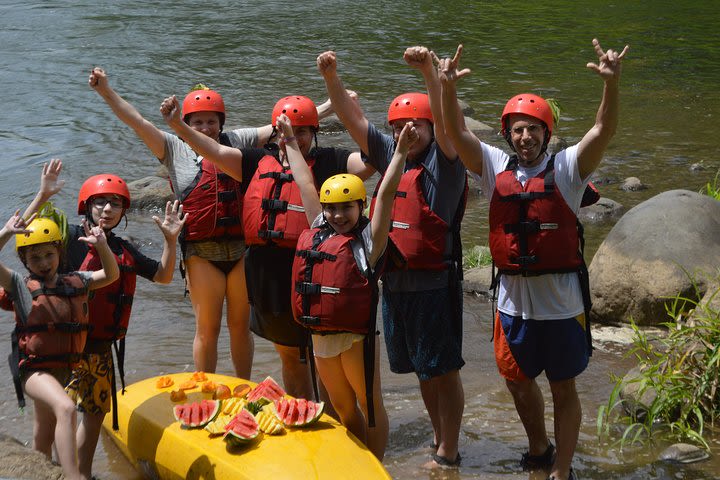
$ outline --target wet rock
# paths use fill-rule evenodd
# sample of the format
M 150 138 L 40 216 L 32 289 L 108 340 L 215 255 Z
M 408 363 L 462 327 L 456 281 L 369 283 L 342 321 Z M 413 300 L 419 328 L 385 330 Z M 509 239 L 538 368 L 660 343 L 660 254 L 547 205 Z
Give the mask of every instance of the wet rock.
M 127 183 L 129 188 L 132 200 L 131 207 L 137 209 L 163 209 L 167 201 L 174 200 L 174 195 L 167 179 L 157 176 L 150 176 Z
M 466 293 L 489 298 L 491 294 L 489 291 L 492 273 L 492 266 L 486 266 L 484 267 L 477 267 L 469 269 L 464 272 L 463 291 Z
M 344 125 L 334 113 L 325 118 L 320 121 L 320 131 L 324 133 L 335 133 L 347 131 Z
M 659 460 L 667 462 L 687 464 L 697 462 L 708 459 L 710 455 L 706 450 L 694 445 L 683 443 L 678 443 L 672 445 L 661 452 L 659 456 Z
M 629 210 L 617 223 L 600 246 L 589 267 L 593 307 L 593 320 L 608 324 L 627 323 L 632 319 L 640 325 L 655 325 L 669 320 L 665 307 L 666 301 L 678 295 L 697 301 L 708 290 L 707 269 L 720 265 L 720 202 L 709 197 L 685 190 L 674 190 L 659 194 Z
M 14 438 L 0 433 L 0 478 L 8 478 L 34 480 L 45 480 L 60 479 L 64 478 L 60 467 L 47 460 L 44 454 L 27 447 Z
M 638 191 L 643 190 L 647 188 L 640 180 L 639 178 L 635 177 L 627 177 L 624 181 L 620 188 L 621 190 L 628 191 Z
M 472 116 L 475 112 L 473 107 L 471 107 L 468 103 L 463 100 L 458 99 L 458 104 L 464 116 L 468 117 Z
M 548 151 L 552 154 L 557 153 L 563 150 L 568 148 L 569 144 L 564 138 L 556 136 L 552 136 L 548 144 Z
M 465 124 L 467 128 L 479 137 L 487 137 L 496 134 L 496 129 L 488 125 L 481 122 L 470 117 L 466 116 L 465 119 Z
M 702 171 L 706 170 L 706 168 L 702 162 L 697 162 L 690 165 L 689 170 L 692 172 Z
M 647 388 L 641 392 L 642 382 L 642 376 L 640 367 L 634 367 L 623 377 L 623 384 L 619 394 L 624 408 L 628 415 L 635 418 L 641 423 L 644 419 L 648 410 L 657 396 L 657 392 L 651 388 Z
M 583 223 L 587 222 L 594 223 L 600 222 L 608 219 L 620 217 L 624 209 L 623 205 L 609 198 L 602 197 L 594 204 L 580 209 L 578 213 L 578 217 Z

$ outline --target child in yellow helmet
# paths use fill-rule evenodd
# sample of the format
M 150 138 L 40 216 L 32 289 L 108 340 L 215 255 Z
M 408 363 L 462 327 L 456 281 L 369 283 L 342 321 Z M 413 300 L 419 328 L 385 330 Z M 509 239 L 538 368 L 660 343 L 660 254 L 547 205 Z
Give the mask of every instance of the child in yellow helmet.
M 293 269 L 294 297 L 293 308 L 296 321 L 311 329 L 317 369 L 342 423 L 379 458 L 383 458 L 389 431 L 387 415 L 382 400 L 374 321 L 378 296 L 373 294 L 371 302 L 357 302 L 356 308 L 370 307 L 365 325 L 344 324 L 344 318 L 337 318 L 340 312 L 332 307 L 326 312 L 319 313 L 311 307 L 303 309 L 302 303 L 324 302 L 298 293 L 308 284 L 308 289 L 334 296 L 353 295 L 356 288 L 341 288 L 351 276 L 365 277 L 369 287 L 377 291 L 377 270 L 388 240 L 393 200 L 409 150 L 419 137 L 412 123 L 407 124 L 400 135 L 395 153 L 379 187 L 374 215 L 370 221 L 362 214 L 366 198 L 364 185 L 359 177 L 351 174 L 335 175 L 324 182 L 318 195 L 311 171 L 304 159 L 294 135 L 290 119 L 284 114 L 277 117 L 277 124 L 280 130 L 295 181 L 300 189 L 303 205 L 311 229 L 304 232 L 299 241 Z M 330 276 L 334 278 L 333 285 L 305 283 L 300 279 L 316 280 L 308 271 L 311 257 L 318 256 L 334 260 L 328 262 L 323 280 Z M 348 238 L 346 252 L 350 262 L 342 262 L 338 255 L 323 254 L 318 244 L 344 236 Z M 302 250 L 312 242 L 313 248 Z M 370 382 L 371 389 L 366 384 L 366 377 Z
M 0 263 L 0 307 L 15 312 L 16 327 L 13 333 L 13 345 L 11 366 L 21 409 L 24 405 L 23 391 L 34 400 L 35 419 L 33 447 L 51 458 L 53 442 L 66 479 L 80 479 L 75 436 L 76 415 L 74 402 L 67 396 L 61 383 L 56 376 L 61 371 L 66 371 L 78 358 L 83 349 L 88 329 L 87 302 L 88 291 L 108 285 L 118 277 L 119 271 L 107 243 L 102 226 L 85 227 L 85 236 L 80 239 L 99 250 L 103 269 L 93 272 L 73 272 L 67 275 L 58 274 L 58 270 L 63 252 L 62 237 L 58 226 L 52 219 L 31 217 L 28 223 L 16 212 L 0 230 L 0 250 L 15 235 L 18 255 L 30 274 L 24 280 L 20 274 Z

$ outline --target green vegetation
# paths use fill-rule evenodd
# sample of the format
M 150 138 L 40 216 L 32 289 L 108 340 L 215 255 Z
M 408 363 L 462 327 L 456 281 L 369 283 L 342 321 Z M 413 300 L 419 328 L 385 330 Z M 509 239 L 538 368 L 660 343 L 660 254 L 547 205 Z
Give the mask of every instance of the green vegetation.
M 717 200 L 720 200 L 720 169 L 716 174 L 712 183 L 708 182 L 705 187 L 699 193 L 707 195 Z
M 60 230 L 64 244 L 67 246 L 68 238 L 68 223 L 67 218 L 63 210 L 57 208 L 50 202 L 46 202 L 40 206 L 37 216 L 51 219 L 57 224 Z
M 641 374 L 629 380 L 614 377 L 616 383 L 607 403 L 599 408 L 597 423 L 599 436 L 609 435 L 611 424 L 616 422 L 626 425 L 619 442 L 622 449 L 625 444 L 642 443 L 647 440 L 651 441 L 656 434 L 663 433 L 672 439 L 694 443 L 709 448 L 704 436 L 705 426 L 714 426 L 720 419 L 720 306 L 712 306 L 714 298 L 720 299 L 720 289 L 716 289 L 705 302 L 700 302 L 679 296 L 671 300 L 666 307 L 669 316 L 675 320 L 662 324 L 668 329 L 667 333 L 652 339 L 633 323 L 632 327 L 635 334 L 633 349 L 628 354 L 637 357 Z M 638 387 L 636 399 L 649 398 L 648 405 L 637 405 L 621 398 L 621 390 L 628 385 Z M 698 286 L 694 281 L 696 297 L 701 298 Z
M 471 268 L 488 266 L 492 264 L 492 256 L 491 258 L 489 247 L 476 245 L 463 253 L 463 269 L 469 269 Z

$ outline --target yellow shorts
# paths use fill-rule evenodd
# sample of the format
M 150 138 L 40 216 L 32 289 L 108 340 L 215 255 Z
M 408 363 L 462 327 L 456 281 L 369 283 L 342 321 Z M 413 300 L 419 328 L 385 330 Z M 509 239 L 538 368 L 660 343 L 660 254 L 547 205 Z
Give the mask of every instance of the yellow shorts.
M 111 387 L 113 379 L 114 369 L 112 351 L 98 354 L 83 354 L 83 358 L 73 371 L 66 390 L 71 399 L 76 403 L 79 411 L 94 414 L 105 414 L 111 411 Z

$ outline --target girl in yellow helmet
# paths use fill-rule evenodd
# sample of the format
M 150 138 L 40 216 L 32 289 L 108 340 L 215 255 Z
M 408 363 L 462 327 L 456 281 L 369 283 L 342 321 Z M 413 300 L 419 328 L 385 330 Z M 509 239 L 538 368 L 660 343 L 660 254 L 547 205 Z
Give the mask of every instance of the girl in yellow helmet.
M 312 228 L 301 235 L 293 269 L 293 312 L 297 321 L 310 329 L 318 372 L 342 423 L 379 458 L 383 458 L 388 436 L 388 419 L 382 400 L 374 321 L 378 296 L 373 294 L 370 301 L 342 301 L 342 296 L 351 296 L 367 287 L 377 291 L 378 268 L 387 244 L 393 200 L 405 165 L 408 152 L 419 136 L 411 121 L 403 128 L 393 157 L 379 187 L 374 215 L 370 221 L 362 214 L 366 198 L 363 181 L 353 174 L 340 174 L 325 180 L 318 195 L 310 169 L 300 150 L 289 118 L 284 114 L 276 117 L 295 180 L 300 190 L 306 216 Z M 321 243 L 329 244 L 340 239 L 335 255 L 322 251 Z M 353 309 L 364 310 L 368 318 L 348 323 L 347 318 L 356 316 Z M 311 305 L 332 305 L 323 312 Z M 322 270 L 322 279 L 312 273 L 316 267 Z M 325 294 L 332 298 L 327 302 L 319 297 Z M 352 283 L 360 288 L 341 288 Z M 336 306 L 345 303 L 345 308 Z
M 28 226 L 17 210 L 0 231 L 0 250 L 14 234 L 18 255 L 30 274 L 25 280 L 19 274 L 0 263 L 0 308 L 15 311 L 16 327 L 14 331 L 11 367 L 21 409 L 24 405 L 23 391 L 34 400 L 35 419 L 33 447 L 50 458 L 54 442 L 65 478 L 80 479 L 75 436 L 76 414 L 74 402 L 66 395 L 63 384 L 56 378 L 76 361 L 83 349 L 88 329 L 87 302 L 87 291 L 105 286 L 118 279 L 119 269 L 109 248 L 101 225 L 90 228 L 85 225 L 85 236 L 79 239 L 94 246 L 100 254 L 103 269 L 93 272 L 73 272 L 65 276 L 58 273 L 63 248 L 61 231 L 55 222 L 47 218 L 31 218 Z

